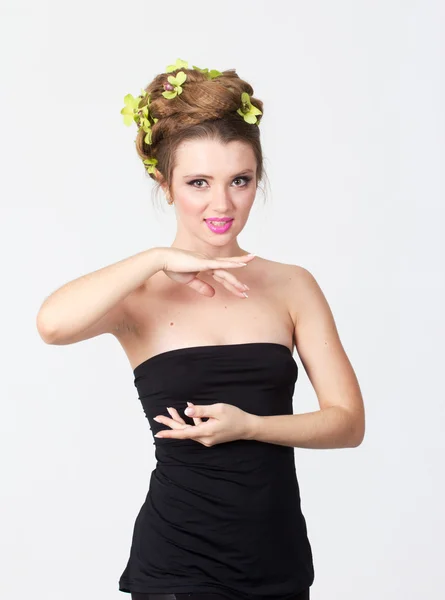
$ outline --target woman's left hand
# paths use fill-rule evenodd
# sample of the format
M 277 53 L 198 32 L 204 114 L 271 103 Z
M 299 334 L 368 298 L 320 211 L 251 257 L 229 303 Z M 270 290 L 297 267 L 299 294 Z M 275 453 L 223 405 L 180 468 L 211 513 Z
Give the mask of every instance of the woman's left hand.
M 188 425 L 180 416 L 175 408 L 168 407 L 167 409 L 172 418 L 160 415 L 153 419 L 172 428 L 158 432 L 154 437 L 177 439 L 194 439 L 205 446 L 209 446 L 230 441 L 246 439 L 252 439 L 255 423 L 259 416 L 244 411 L 233 405 L 225 403 L 217 403 L 209 405 L 195 405 L 188 403 L 188 408 L 183 412 L 193 418 L 195 425 Z M 200 418 L 208 418 L 207 422 L 202 422 Z

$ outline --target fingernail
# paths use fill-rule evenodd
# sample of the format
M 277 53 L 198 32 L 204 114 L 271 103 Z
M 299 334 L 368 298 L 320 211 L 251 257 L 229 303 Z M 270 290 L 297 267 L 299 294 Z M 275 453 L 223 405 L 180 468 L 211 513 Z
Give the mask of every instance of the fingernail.
M 245 284 L 244 283 L 244 288 L 248 290 L 250 290 L 250 288 Z
M 191 407 L 189 407 L 185 409 L 184 412 L 187 416 L 192 416 L 194 413 L 194 409 Z
M 248 297 L 248 296 L 246 292 L 243 292 L 243 294 L 247 299 Z
M 187 402 L 188 407 L 189 406 L 193 406 L 193 403 L 192 403 L 188 401 Z
M 160 421 L 158 417 L 154 417 L 153 420 L 159 423 Z
M 161 432 L 159 432 L 155 434 L 154 437 L 163 437 Z

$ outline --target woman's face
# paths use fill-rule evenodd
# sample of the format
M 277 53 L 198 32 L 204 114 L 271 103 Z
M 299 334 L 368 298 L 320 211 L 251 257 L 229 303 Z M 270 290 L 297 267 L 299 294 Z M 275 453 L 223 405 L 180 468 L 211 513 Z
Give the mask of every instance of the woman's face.
M 244 227 L 256 195 L 256 160 L 252 149 L 249 145 L 239 141 L 232 141 L 225 145 L 216 140 L 186 140 L 178 147 L 171 188 L 179 228 L 173 246 L 219 255 L 235 255 L 240 250 L 236 238 Z M 231 224 L 224 232 L 219 232 L 207 221 L 231 217 Z M 217 230 L 220 224 L 215 223 Z

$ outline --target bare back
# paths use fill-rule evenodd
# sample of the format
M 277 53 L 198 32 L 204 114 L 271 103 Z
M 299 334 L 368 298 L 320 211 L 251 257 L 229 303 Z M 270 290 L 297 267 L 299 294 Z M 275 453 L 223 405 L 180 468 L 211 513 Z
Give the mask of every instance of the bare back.
M 249 286 L 248 297 L 244 299 L 237 297 L 214 280 L 209 272 L 200 272 L 199 277 L 215 288 L 215 295 L 211 297 L 203 296 L 186 286 L 172 281 L 162 271 L 157 273 L 127 298 L 128 324 L 115 333 L 129 360 L 132 369 L 154 355 L 174 349 L 195 346 L 233 344 L 253 342 L 273 342 L 285 345 L 292 351 L 294 342 L 294 325 L 289 311 L 286 284 L 288 279 L 289 265 L 257 257 L 245 267 L 236 271 L 238 279 Z

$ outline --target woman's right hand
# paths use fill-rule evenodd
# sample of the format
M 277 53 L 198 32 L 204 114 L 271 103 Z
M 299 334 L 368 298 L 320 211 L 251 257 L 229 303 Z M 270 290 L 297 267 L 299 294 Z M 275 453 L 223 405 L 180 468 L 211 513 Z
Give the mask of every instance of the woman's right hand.
M 205 254 L 199 253 L 177 248 L 169 247 L 164 247 L 162 256 L 163 270 L 167 276 L 175 282 L 187 285 L 192 289 L 203 295 L 212 297 L 216 291 L 211 285 L 197 277 L 198 273 L 204 271 L 210 271 L 213 278 L 236 296 L 245 298 L 245 285 L 239 281 L 235 275 L 226 269 L 241 268 L 256 257 L 251 254 L 233 257 L 213 258 Z

